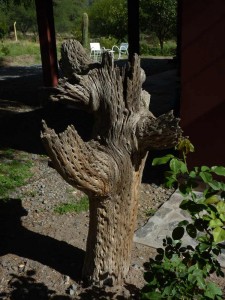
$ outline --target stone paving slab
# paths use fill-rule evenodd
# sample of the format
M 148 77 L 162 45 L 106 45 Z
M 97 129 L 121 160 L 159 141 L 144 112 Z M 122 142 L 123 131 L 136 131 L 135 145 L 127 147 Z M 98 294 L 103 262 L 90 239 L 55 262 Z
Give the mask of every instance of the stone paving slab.
M 166 236 L 170 236 L 173 230 L 180 221 L 185 220 L 191 220 L 189 214 L 179 208 L 179 206 L 183 198 L 177 190 L 172 195 L 169 200 L 164 203 L 154 215 L 148 221 L 145 225 L 137 230 L 134 235 L 134 242 L 149 246 L 155 248 L 163 247 L 162 242 L 163 244 L 163 240 Z M 189 244 L 194 247 L 196 246 L 196 242 L 186 234 L 185 234 L 182 240 L 185 245 Z M 225 267 L 225 251 L 219 256 L 219 261 L 222 267 Z M 202 192 L 196 192 L 197 196 L 201 196 Z

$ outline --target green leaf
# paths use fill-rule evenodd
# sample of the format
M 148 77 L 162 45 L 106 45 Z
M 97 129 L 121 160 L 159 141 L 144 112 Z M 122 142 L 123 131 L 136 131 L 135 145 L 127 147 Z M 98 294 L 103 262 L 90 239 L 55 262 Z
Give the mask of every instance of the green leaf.
M 165 187 L 166 185 L 166 187 L 171 188 L 176 181 L 177 183 L 177 180 L 175 176 L 170 176 L 172 177 L 166 177 Z
M 185 226 L 189 224 L 189 221 L 187 220 L 183 220 L 179 222 L 178 225 L 179 226 Z
M 156 249 L 159 254 L 164 255 L 164 249 L 160 248 L 158 248 Z
M 225 241 L 225 231 L 224 229 L 220 227 L 217 227 L 213 230 L 212 235 L 213 233 L 214 242 L 216 243 L 220 243 L 224 241 Z
M 216 174 L 221 176 L 225 176 L 225 167 L 221 166 L 215 166 L 211 167 L 211 170 Z
M 199 243 L 198 246 L 198 250 L 199 248 L 200 252 L 202 252 L 209 248 L 211 246 L 209 244 L 205 243 Z
M 224 223 L 225 221 L 225 214 L 223 213 L 219 215 L 219 217 Z
M 173 158 L 172 160 L 171 158 L 170 165 L 170 169 L 176 174 L 181 173 L 185 173 L 187 170 L 187 168 L 185 164 L 181 161 L 175 158 Z
M 189 174 L 189 176 L 192 178 L 194 178 L 198 175 L 197 174 L 195 171 L 191 171 Z
M 201 171 L 206 172 L 204 171 L 209 171 L 210 169 L 210 168 L 206 166 L 202 166 L 201 169 Z
M 221 296 L 223 295 L 222 291 L 215 283 L 211 282 L 207 282 L 207 285 L 204 295 L 205 296 L 211 299 L 219 299 L 214 297 L 216 296 Z
M 220 182 L 220 189 L 223 191 L 225 191 L 225 183 L 224 182 Z M 224 198 L 223 193 L 221 193 L 221 198 Z
M 192 202 L 191 200 L 185 199 L 181 202 L 181 203 L 179 207 L 184 210 L 187 210 L 189 206 Z
M 205 208 L 206 210 L 206 205 L 202 204 L 198 204 L 196 203 L 191 200 L 188 200 L 186 199 L 182 201 L 179 207 L 184 210 L 188 210 L 192 215 L 200 212 L 204 210 Z
M 194 225 L 198 231 L 203 232 L 206 228 L 208 223 L 201 218 L 198 218 L 200 219 L 196 219 L 194 222 Z
M 194 147 L 193 145 L 188 138 L 181 138 L 178 143 L 176 147 L 177 150 L 180 150 L 186 154 L 188 154 L 190 152 L 194 152 Z
M 180 161 L 180 169 L 182 174 L 186 173 L 188 171 L 187 166 L 184 162 Z
M 179 189 L 180 193 L 184 196 L 186 196 L 190 193 L 191 189 L 191 187 L 189 185 L 185 184 L 180 184 Z
M 224 214 L 225 212 L 225 202 L 223 201 L 219 201 L 219 202 L 216 206 L 217 210 L 220 214 Z
M 189 224 L 186 226 L 186 230 L 188 234 L 190 237 L 195 239 L 197 235 L 197 231 L 194 225 L 193 224 Z
M 172 238 L 175 240 L 180 240 L 183 236 L 185 231 L 183 227 L 178 226 L 178 227 L 175 228 L 172 233 Z
M 153 299 L 155 300 L 162 299 L 161 293 L 153 291 L 154 292 L 142 293 L 142 299 L 147 299 L 145 300 L 149 299 Z
M 220 219 L 216 218 L 217 219 L 213 219 L 209 222 L 209 226 L 212 228 L 220 227 L 224 225 L 223 224 Z
M 219 202 L 219 199 L 217 195 L 214 195 L 210 197 L 205 200 L 205 203 L 208 204 L 215 204 Z
M 175 157 L 171 154 L 169 154 L 167 155 L 162 157 L 156 158 L 153 159 L 152 164 L 153 166 L 165 164 L 172 158 Z
M 215 180 L 210 180 L 212 181 L 208 182 L 209 186 L 213 189 L 217 191 L 221 189 L 221 183 Z
M 202 170 L 199 174 L 202 179 L 205 183 L 208 183 L 212 181 L 212 175 L 208 172 L 202 172 Z

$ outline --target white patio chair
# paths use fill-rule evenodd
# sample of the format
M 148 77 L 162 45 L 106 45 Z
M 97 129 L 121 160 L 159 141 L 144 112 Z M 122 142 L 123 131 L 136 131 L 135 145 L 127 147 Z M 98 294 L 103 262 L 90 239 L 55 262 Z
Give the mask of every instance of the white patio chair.
M 95 61 L 99 61 L 101 60 L 101 56 L 103 52 L 103 49 L 105 48 L 101 48 L 100 43 L 94 42 L 95 43 L 90 43 L 90 48 L 91 52 L 90 53 L 90 57 Z
M 90 57 L 95 61 L 99 61 L 97 62 L 101 61 L 101 57 L 103 52 L 107 51 L 111 53 L 113 57 L 113 54 L 114 51 L 110 50 L 112 49 L 106 49 L 105 47 L 101 47 L 100 44 L 100 43 L 93 42 L 95 43 L 90 43 L 90 50 L 91 48 Z
M 128 47 L 129 47 L 128 43 L 121 43 L 119 47 L 115 45 L 112 48 L 113 53 L 118 52 L 118 59 L 121 59 L 122 57 L 122 55 L 127 55 L 128 57 Z

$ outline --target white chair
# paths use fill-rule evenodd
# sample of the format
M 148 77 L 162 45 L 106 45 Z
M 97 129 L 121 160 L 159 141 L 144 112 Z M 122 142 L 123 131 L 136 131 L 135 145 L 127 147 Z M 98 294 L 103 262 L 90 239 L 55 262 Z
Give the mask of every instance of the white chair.
M 101 48 L 100 43 L 94 42 L 95 43 L 90 43 L 90 48 L 91 52 L 90 53 L 90 57 L 95 61 L 99 61 L 101 60 L 101 56 L 103 52 L 103 49 L 105 48 Z
M 129 47 L 128 43 L 121 43 L 119 47 L 115 45 L 112 48 L 113 53 L 116 52 L 118 52 L 118 59 L 121 59 L 122 57 L 122 55 L 127 55 L 128 57 L 128 47 Z

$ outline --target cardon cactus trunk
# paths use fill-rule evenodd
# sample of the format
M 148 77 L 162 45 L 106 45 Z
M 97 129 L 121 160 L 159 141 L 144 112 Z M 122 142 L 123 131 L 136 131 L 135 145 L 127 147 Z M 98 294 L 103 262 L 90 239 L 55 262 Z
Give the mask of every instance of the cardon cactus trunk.
M 136 223 L 140 187 L 142 174 L 148 150 L 169 148 L 176 144 L 177 140 L 181 133 L 178 121 L 171 112 L 156 118 L 149 110 L 150 95 L 141 88 L 146 76 L 140 66 L 140 59 L 136 54 L 129 66 L 120 69 L 114 65 L 112 56 L 107 52 L 103 53 L 102 64 L 93 63 L 88 55 L 77 41 L 70 40 L 65 42 L 62 51 L 67 60 L 61 64 L 63 70 L 68 76 L 60 80 L 59 84 L 52 92 L 51 100 L 72 105 L 77 108 L 82 109 L 94 114 L 95 120 L 92 139 L 88 141 L 83 140 L 73 126 L 69 126 L 63 133 L 57 134 L 45 124 L 43 129 L 42 136 L 43 141 L 56 169 L 67 182 L 83 191 L 89 196 L 90 206 L 90 219 L 86 253 L 83 269 L 83 279 L 100 286 L 106 284 L 112 285 L 121 284 L 128 272 L 130 263 L 133 235 Z
M 83 13 L 82 24 L 82 44 L 84 48 L 88 48 L 88 24 L 89 22 L 88 15 L 87 13 Z

